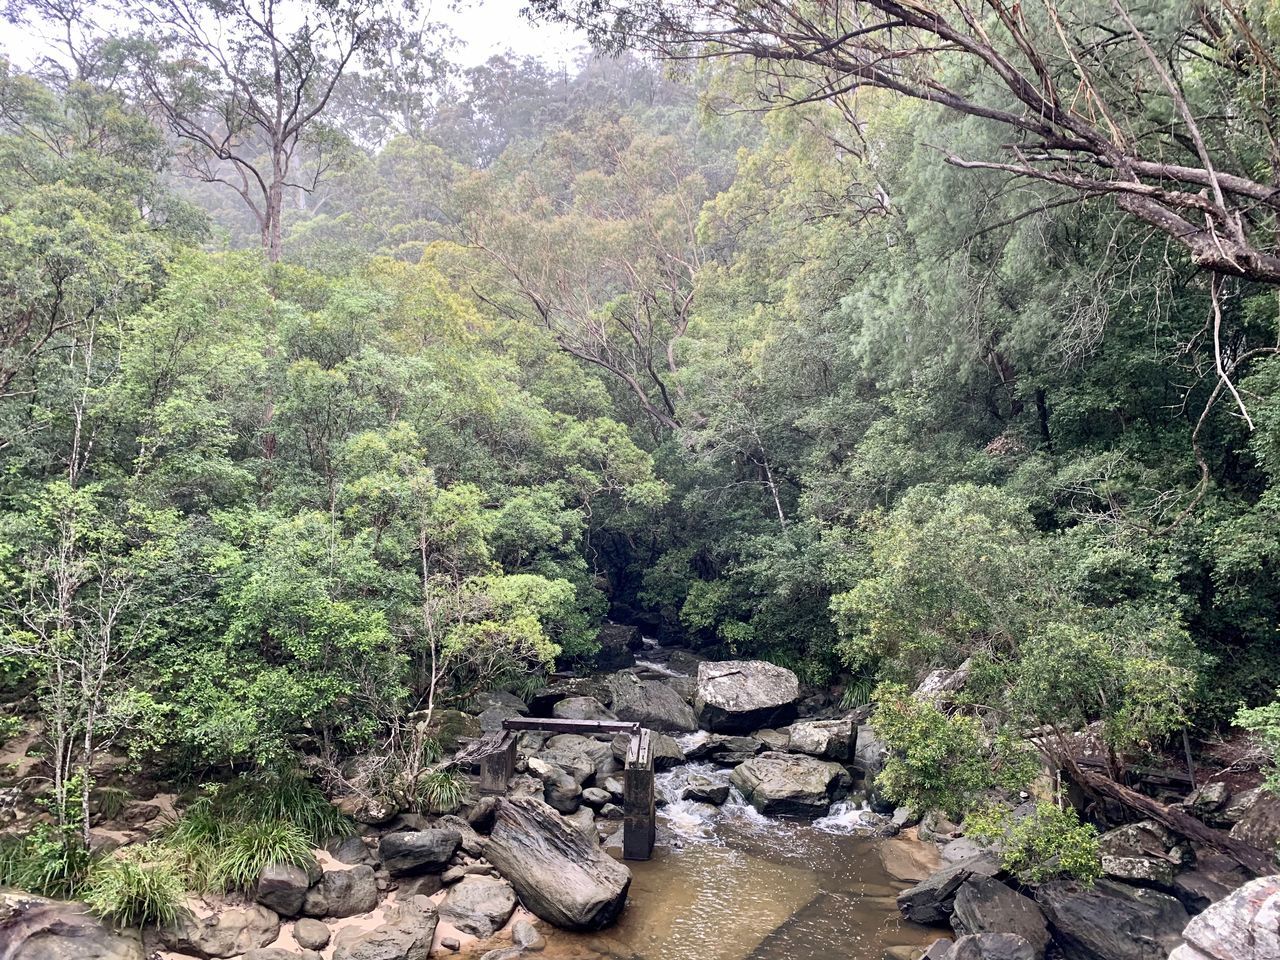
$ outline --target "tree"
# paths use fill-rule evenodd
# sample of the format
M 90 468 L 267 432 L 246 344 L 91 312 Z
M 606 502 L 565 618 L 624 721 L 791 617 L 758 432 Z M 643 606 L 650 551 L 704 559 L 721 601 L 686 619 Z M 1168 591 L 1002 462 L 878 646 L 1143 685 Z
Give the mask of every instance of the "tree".
M 339 82 L 377 34 L 378 0 L 346 0 L 334 3 L 311 0 L 299 6 L 275 0 L 140 0 L 128 8 L 143 22 L 145 39 L 133 59 L 147 100 L 184 147 L 179 156 L 188 173 L 202 181 L 226 186 L 240 197 L 259 228 L 262 246 L 270 263 L 280 260 L 284 197 L 287 190 L 311 191 L 326 176 L 343 148 L 342 140 L 322 119 Z

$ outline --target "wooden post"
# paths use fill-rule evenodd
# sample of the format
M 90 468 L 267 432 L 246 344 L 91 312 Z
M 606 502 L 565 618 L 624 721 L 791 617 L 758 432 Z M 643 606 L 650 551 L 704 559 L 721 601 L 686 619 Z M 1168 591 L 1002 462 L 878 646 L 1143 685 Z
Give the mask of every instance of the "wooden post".
M 631 736 L 624 772 L 624 812 L 623 857 L 629 860 L 647 860 L 651 858 L 656 836 L 656 827 L 652 739 L 650 730 L 642 728 L 637 735 Z
M 480 794 L 485 795 L 500 795 L 506 792 L 508 782 L 515 773 L 516 747 L 516 733 L 506 730 L 497 740 L 492 750 L 480 757 Z

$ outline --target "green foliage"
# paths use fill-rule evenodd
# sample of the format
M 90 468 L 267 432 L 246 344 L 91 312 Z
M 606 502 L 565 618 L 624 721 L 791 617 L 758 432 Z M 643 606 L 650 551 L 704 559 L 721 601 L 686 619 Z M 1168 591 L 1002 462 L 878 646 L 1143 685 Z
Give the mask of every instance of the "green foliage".
M 469 783 L 463 774 L 452 768 L 436 769 L 419 779 L 418 789 L 419 803 L 422 809 L 434 813 L 444 814 L 455 812 L 465 799 L 469 790 Z
M 965 819 L 966 834 L 987 845 L 999 841 L 1003 868 L 1024 882 L 1037 885 L 1059 877 L 1070 877 L 1090 885 L 1102 875 L 1097 831 L 1090 825 L 1081 823 L 1073 807 L 1064 808 L 1050 802 L 1038 802 L 1032 814 L 1015 819 L 1007 807 L 992 807 L 971 812 Z
M 21 718 L 15 715 L 7 715 L 0 718 L 0 747 L 20 735 L 23 729 L 23 723 Z
M 155 843 L 123 849 L 99 861 L 92 870 L 84 898 L 93 912 L 119 926 L 138 927 L 149 924 L 170 926 L 181 913 L 185 889 L 183 874 L 172 851 Z
M 1276 765 L 1280 757 L 1280 698 L 1270 703 L 1251 709 L 1242 709 L 1236 714 L 1235 723 L 1251 733 L 1257 740 L 1268 759 L 1266 786 L 1274 792 L 1280 793 L 1280 768 Z
M 997 787 L 1009 790 L 1021 789 L 1034 777 L 1037 766 L 1027 747 L 1002 736 L 989 737 L 975 717 L 947 713 L 928 701 L 911 696 L 903 685 L 882 684 L 875 692 L 877 706 L 870 723 L 891 751 L 875 784 L 890 800 L 917 810 L 940 809 L 955 817 L 966 812 L 982 794 Z
M 273 864 L 305 866 L 313 862 L 312 843 L 302 829 L 295 824 L 282 821 L 250 821 L 238 825 L 223 835 L 216 847 L 216 857 L 209 875 L 216 886 L 222 889 L 247 891 L 252 890 L 264 868 Z
M 0 887 L 12 887 L 39 895 L 65 899 L 80 895 L 87 883 L 94 860 L 84 844 L 82 836 L 77 828 L 40 823 L 24 834 L 10 834 L 0 838 Z

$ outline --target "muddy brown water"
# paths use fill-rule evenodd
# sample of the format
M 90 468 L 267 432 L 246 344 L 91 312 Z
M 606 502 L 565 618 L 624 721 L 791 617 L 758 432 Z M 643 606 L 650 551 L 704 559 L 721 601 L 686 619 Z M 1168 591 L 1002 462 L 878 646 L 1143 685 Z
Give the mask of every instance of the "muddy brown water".
M 943 932 L 904 922 L 895 906 L 895 894 L 909 885 L 887 875 L 875 847 L 881 841 L 856 833 L 857 811 L 852 809 L 814 824 L 763 818 L 735 796 L 723 809 L 677 800 L 683 780 L 695 773 L 728 776 L 703 765 L 690 765 L 659 777 L 658 790 L 671 800 L 659 813 L 658 844 L 652 861 L 627 863 L 633 874 L 627 907 L 616 926 L 596 934 L 550 933 L 545 956 L 552 960 L 876 960 L 903 955 L 892 947 L 925 947 Z

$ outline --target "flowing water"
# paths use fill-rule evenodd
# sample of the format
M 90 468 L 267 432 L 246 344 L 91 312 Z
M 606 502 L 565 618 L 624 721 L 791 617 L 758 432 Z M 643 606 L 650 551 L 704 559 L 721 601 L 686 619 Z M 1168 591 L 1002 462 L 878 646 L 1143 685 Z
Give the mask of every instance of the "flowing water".
M 811 824 L 762 817 L 735 793 L 722 808 L 678 799 L 690 776 L 701 775 L 727 783 L 728 770 L 695 762 L 657 776 L 657 790 L 668 802 L 659 811 L 658 844 L 652 861 L 627 863 L 634 875 L 626 910 L 617 925 L 599 934 L 554 933 L 549 940 L 546 956 L 555 960 L 877 960 L 911 953 L 891 948 L 928 945 L 940 932 L 902 922 L 895 905 L 895 894 L 906 886 L 886 874 L 875 846 L 882 841 L 867 836 L 863 821 L 868 812 L 851 801 L 835 805 L 830 816 Z

